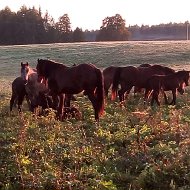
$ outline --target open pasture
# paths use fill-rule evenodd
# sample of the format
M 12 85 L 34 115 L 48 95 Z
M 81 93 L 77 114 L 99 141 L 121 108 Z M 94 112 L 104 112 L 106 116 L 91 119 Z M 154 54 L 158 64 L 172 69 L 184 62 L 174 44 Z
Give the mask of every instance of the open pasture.
M 101 68 L 113 65 L 139 65 L 143 63 L 167 65 L 177 70 L 184 69 L 190 70 L 190 42 L 186 41 L 153 41 L 151 42 L 121 42 L 54 44 L 15 46 L 0 46 L 0 53 L 0 174 L 0 190 L 27 189 L 43 190 L 47 189 L 54 190 L 66 189 L 71 190 L 96 190 L 128 190 L 158 190 L 162 189 L 181 190 L 190 190 L 190 91 L 188 86 L 184 95 L 177 95 L 177 106 L 170 106 L 162 105 L 158 107 L 144 106 L 141 95 L 136 98 L 129 96 L 124 107 L 120 107 L 118 102 L 109 100 L 106 102 L 105 113 L 98 126 L 94 121 L 93 108 L 87 98 L 79 94 L 73 104 L 79 108 L 82 114 L 82 120 L 72 119 L 60 122 L 55 119 L 55 114 L 52 110 L 46 117 L 38 117 L 31 114 L 24 105 L 24 113 L 20 116 L 15 108 L 12 114 L 9 114 L 9 103 L 11 92 L 11 83 L 13 79 L 20 75 L 20 63 L 28 61 L 35 68 L 38 58 L 50 59 L 70 65 L 84 63 L 92 63 Z

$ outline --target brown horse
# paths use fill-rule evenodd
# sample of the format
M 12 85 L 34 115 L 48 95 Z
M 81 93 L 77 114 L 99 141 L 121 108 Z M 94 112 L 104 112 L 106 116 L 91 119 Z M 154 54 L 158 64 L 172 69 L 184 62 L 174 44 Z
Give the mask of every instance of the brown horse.
M 152 96 L 151 105 L 154 105 L 154 99 L 159 106 L 160 104 L 158 98 L 160 91 L 172 91 L 173 97 L 172 102 L 169 104 L 174 105 L 176 104 L 176 95 L 177 91 L 181 94 L 185 93 L 184 92 L 184 87 L 189 85 L 188 80 L 189 82 L 189 71 L 186 71 L 182 70 L 184 71 L 179 71 L 175 73 L 167 75 L 154 75 L 149 78 L 146 83 L 145 100 L 145 102 L 152 92 Z M 165 102 L 166 100 L 167 102 L 167 98 L 164 93 Z
M 33 111 L 36 107 L 40 106 L 43 108 L 41 109 L 50 108 L 56 109 L 58 107 L 59 101 L 60 101 L 58 96 L 54 96 L 54 104 L 52 103 L 50 103 L 51 98 L 47 95 L 48 89 L 47 81 L 43 78 L 40 83 L 38 80 L 37 70 L 30 67 L 28 63 L 29 62 L 23 63 L 21 61 L 21 77 L 24 82 L 24 87 L 29 99 L 30 99 L 31 105 L 31 109 L 29 110 Z M 65 96 L 64 105 L 66 107 L 70 107 L 70 103 L 72 99 L 74 101 L 76 100 L 74 96 L 72 94 L 68 94 Z
M 139 68 L 132 66 L 121 67 L 117 68 L 117 69 L 114 76 L 112 88 L 112 99 L 115 99 L 117 91 L 119 85 L 119 83 L 121 87 L 119 91 L 118 92 L 120 102 L 124 101 L 124 97 L 125 91 L 128 95 L 133 86 L 137 86 L 140 88 L 145 88 L 147 79 L 153 75 L 156 74 L 164 75 L 166 74 L 170 74 L 175 72 L 174 70 L 165 66 L 157 65 L 153 65 L 149 67 L 137 67 Z
M 137 86 L 134 86 L 134 96 L 135 98 L 135 94 L 138 93 L 142 93 L 143 89 Z M 151 65 L 152 64 L 145 63 L 140 65 L 139 64 L 138 68 L 141 67 L 150 67 Z
M 105 97 L 108 97 L 108 93 L 111 86 L 112 85 L 114 76 L 116 71 L 119 66 L 110 66 L 108 67 L 104 69 L 103 68 L 104 81 L 104 85 Z M 137 87 L 135 87 L 134 90 L 134 96 L 137 92 L 141 92 L 142 90 L 141 88 Z M 148 67 L 152 65 L 149 64 L 143 64 L 139 65 L 139 67 Z
M 119 66 L 110 66 L 104 69 L 103 70 L 104 81 L 104 85 L 105 97 L 108 98 L 108 93 L 111 86 L 112 85 L 115 72 L 118 67 Z
M 31 111 L 35 111 L 33 110 L 38 106 L 37 99 L 39 95 L 39 93 L 45 93 L 49 90 L 48 89 L 45 83 L 47 81 L 43 80 L 43 83 L 38 82 L 37 80 L 38 78 L 36 69 L 34 69 L 30 67 L 28 62 L 24 63 L 21 62 L 21 76 L 23 80 L 25 85 L 25 89 L 29 99 L 30 99 L 31 105 Z
M 12 83 L 12 93 L 10 103 L 10 111 L 12 111 L 13 107 L 13 105 L 17 104 L 18 106 L 18 111 L 20 112 L 22 111 L 21 107 L 24 99 L 25 97 L 26 99 L 30 110 L 30 101 L 26 92 L 25 85 L 25 81 L 21 78 L 23 77 L 17 77 Z
M 95 118 L 98 122 L 99 116 L 103 113 L 104 109 L 104 90 L 103 75 L 100 69 L 99 69 L 92 64 L 82 64 L 75 66 L 69 67 L 62 64 L 49 60 L 39 59 L 36 67 L 39 81 L 43 77 L 48 80 L 48 87 L 52 95 L 58 95 L 60 98 L 58 113 L 60 119 L 62 119 L 64 108 L 64 100 L 65 94 L 77 94 L 85 90 L 85 95 L 87 95 L 93 106 L 95 114 Z

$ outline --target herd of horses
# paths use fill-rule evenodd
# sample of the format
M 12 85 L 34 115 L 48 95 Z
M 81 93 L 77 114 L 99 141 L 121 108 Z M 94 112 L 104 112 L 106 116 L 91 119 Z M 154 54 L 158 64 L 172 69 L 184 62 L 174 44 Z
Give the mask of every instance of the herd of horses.
M 38 59 L 36 68 L 31 68 L 28 63 L 21 63 L 21 76 L 17 77 L 12 83 L 12 94 L 10 102 L 10 111 L 12 111 L 15 102 L 18 106 L 19 113 L 23 110 L 21 108 L 24 98 L 26 98 L 30 110 L 34 111 L 36 107 L 41 106 L 43 110 L 47 108 L 52 108 L 57 111 L 57 117 L 61 120 L 65 119 L 66 113 L 70 113 L 73 117 L 76 114 L 80 115 L 80 111 L 71 105 L 71 101 L 75 99 L 74 95 L 83 92 L 84 95 L 88 97 L 93 107 L 96 121 L 98 121 L 101 115 L 104 113 L 105 101 L 108 97 L 109 91 L 111 88 L 111 99 L 114 100 L 118 97 L 120 102 L 124 102 L 126 97 L 134 86 L 134 94 L 138 92 L 144 92 L 144 100 L 147 101 L 151 95 L 152 96 L 151 103 L 152 106 L 155 100 L 157 104 L 160 105 L 159 98 L 159 94 L 161 91 L 164 95 L 166 105 L 167 104 L 176 104 L 176 97 L 177 91 L 182 95 L 186 86 L 188 86 L 189 76 L 189 71 L 184 70 L 176 71 L 168 67 L 161 65 L 157 65 L 143 64 L 137 67 L 133 66 L 110 66 L 102 70 L 94 65 L 92 64 L 84 64 L 74 65 L 69 67 L 61 63 L 46 59 Z M 165 91 L 172 91 L 173 97 L 172 101 L 169 103 Z

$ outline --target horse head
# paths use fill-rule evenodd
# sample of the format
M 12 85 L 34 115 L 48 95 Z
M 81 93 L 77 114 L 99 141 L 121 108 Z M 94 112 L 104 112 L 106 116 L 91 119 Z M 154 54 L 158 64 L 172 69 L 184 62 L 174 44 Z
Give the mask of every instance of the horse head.
M 29 69 L 29 65 L 27 61 L 26 63 L 21 62 L 21 76 L 24 81 L 25 84 L 27 84 L 28 80 Z
M 189 86 L 189 80 L 190 74 L 189 76 L 190 72 L 190 71 L 186 71 L 185 82 L 186 86 Z
M 46 64 L 49 63 L 49 60 L 39 59 L 37 61 L 36 71 L 37 69 L 38 80 L 37 78 L 38 82 L 43 83 L 43 81 L 46 81 L 48 77 L 47 78 L 48 72 L 47 74 L 48 69 L 46 68 Z M 49 70 L 51 70 L 50 68 Z
M 179 87 L 178 89 L 177 87 L 177 91 L 182 95 L 184 94 L 185 90 L 185 83 L 181 83 Z
M 189 87 L 189 74 L 190 72 L 185 70 L 180 71 L 178 72 L 181 73 L 181 78 L 182 76 L 183 81 L 187 87 L 188 85 Z

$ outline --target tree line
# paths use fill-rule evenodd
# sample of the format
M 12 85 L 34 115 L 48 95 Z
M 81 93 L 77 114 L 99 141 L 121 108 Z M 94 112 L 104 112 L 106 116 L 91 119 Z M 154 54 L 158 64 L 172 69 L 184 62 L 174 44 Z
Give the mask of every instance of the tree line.
M 59 17 L 58 22 L 55 22 L 53 18 L 49 14 L 46 10 L 45 16 L 42 16 L 41 8 L 37 9 L 34 7 L 28 8 L 24 5 L 16 12 L 12 12 L 10 8 L 6 7 L 0 11 L 0 45 L 25 44 L 53 43 L 81 42 L 86 41 L 92 41 L 120 40 L 128 40 L 128 36 L 129 36 L 127 28 L 125 26 L 125 20 L 118 14 L 112 17 L 108 17 L 103 20 L 103 25 L 99 31 L 82 31 L 82 29 L 78 27 L 72 32 L 71 26 L 71 22 L 68 14 L 63 14 L 65 15 Z
M 161 34 L 164 36 L 177 36 L 180 38 L 186 36 L 185 28 L 188 23 L 173 24 L 171 23 L 167 24 L 163 24 L 155 26 L 146 26 L 142 25 L 140 28 L 138 25 L 126 27 L 126 23 L 119 13 L 113 16 L 104 18 L 102 21 L 102 25 L 99 30 L 93 30 L 91 31 L 87 30 L 83 31 L 80 27 L 76 27 L 73 31 L 71 28 L 71 22 L 68 14 L 64 14 L 60 16 L 57 22 L 49 15 L 48 11 L 42 16 L 41 8 L 37 9 L 35 7 L 29 8 L 24 5 L 16 12 L 11 11 L 10 7 L 6 7 L 0 11 L 0 45 L 10 45 L 31 44 L 54 43 L 80 42 L 89 41 L 115 41 L 138 40 L 145 40 L 151 37 L 155 38 L 157 36 Z

